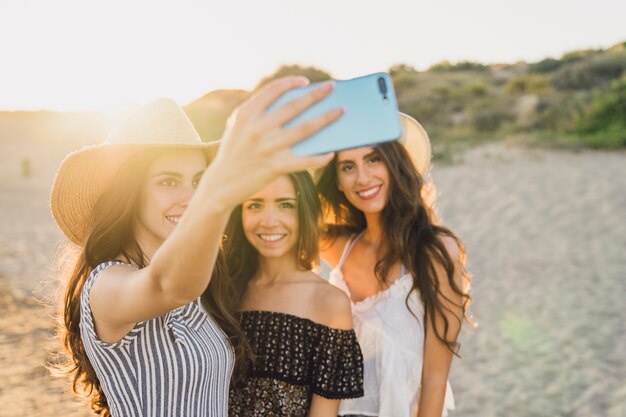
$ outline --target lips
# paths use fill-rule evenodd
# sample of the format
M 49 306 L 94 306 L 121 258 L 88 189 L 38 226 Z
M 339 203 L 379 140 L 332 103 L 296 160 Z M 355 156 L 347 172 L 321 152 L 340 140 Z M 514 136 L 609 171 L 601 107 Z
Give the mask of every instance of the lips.
M 370 187 L 355 192 L 360 199 L 365 200 L 371 200 L 377 197 L 382 187 L 382 184 Z

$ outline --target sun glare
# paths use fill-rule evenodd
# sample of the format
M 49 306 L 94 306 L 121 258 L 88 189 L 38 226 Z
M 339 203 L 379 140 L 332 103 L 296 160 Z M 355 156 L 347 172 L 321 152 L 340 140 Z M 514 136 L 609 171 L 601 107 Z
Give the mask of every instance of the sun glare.
M 73 0 L 42 1 L 4 0 L 0 3 L 0 43 L 2 55 L 0 70 L 0 110 L 19 109 L 91 110 L 143 103 L 161 96 L 169 96 L 184 104 L 215 89 L 252 89 L 261 78 L 273 73 L 281 64 L 313 65 L 338 78 L 347 78 L 385 69 L 401 62 L 422 70 L 441 60 L 477 60 L 483 62 L 510 62 L 539 59 L 578 48 L 605 47 L 623 40 L 620 12 L 598 4 L 592 9 L 579 2 L 554 1 L 549 4 L 535 0 L 518 11 L 483 0 L 470 3 L 453 0 L 455 13 L 449 14 L 451 3 L 445 6 L 408 0 L 391 0 L 388 5 L 376 2 L 318 0 L 313 4 L 283 0 L 216 2 L 189 0 L 176 1 L 148 0 L 92 2 Z M 540 29 L 544 27 L 554 29 L 554 16 L 559 14 L 563 7 L 567 7 L 569 19 L 558 21 L 560 38 Z M 529 34 L 525 24 L 532 19 L 535 27 Z M 589 27 L 593 21 L 602 23 L 595 30 Z M 579 31 L 582 21 L 589 31 Z

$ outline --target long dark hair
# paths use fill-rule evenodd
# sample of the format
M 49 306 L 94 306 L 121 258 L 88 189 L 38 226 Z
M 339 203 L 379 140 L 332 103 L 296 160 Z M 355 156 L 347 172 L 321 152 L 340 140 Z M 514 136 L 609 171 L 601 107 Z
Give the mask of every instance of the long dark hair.
M 143 182 L 145 173 L 152 162 L 168 150 L 163 148 L 143 150 L 129 157 L 121 167 L 110 185 L 97 202 L 93 210 L 92 226 L 86 239 L 84 246 L 79 248 L 73 267 L 65 281 L 64 293 L 58 317 L 57 333 L 69 359 L 56 365 L 54 373 L 70 376 L 74 393 L 85 396 L 95 414 L 110 417 L 110 410 L 99 380 L 87 356 L 80 334 L 80 296 L 86 280 L 95 267 L 101 263 L 121 258 L 139 268 L 145 267 L 149 262 L 136 241 L 133 227 L 139 193 Z M 247 346 L 237 320 L 232 314 L 235 295 L 227 275 L 225 259 L 220 249 L 210 283 L 201 298 L 202 304 L 215 320 L 228 337 L 235 351 L 236 359 L 234 378 L 242 377 L 246 368 Z
M 423 180 L 415 168 L 405 148 L 397 142 L 388 142 L 375 147 L 390 173 L 390 181 L 388 199 L 380 217 L 383 253 L 378 254 L 374 273 L 381 284 L 386 284 L 388 274 L 392 266 L 399 261 L 406 267 L 413 277 L 413 288 L 418 291 L 425 308 L 425 320 L 430 320 L 437 338 L 444 343 L 454 354 L 458 355 L 459 344 L 448 335 L 450 324 L 444 312 L 453 312 L 441 303 L 439 296 L 454 303 L 441 293 L 435 270 L 436 263 L 442 265 L 446 272 L 449 284 L 454 292 L 462 297 L 461 305 L 455 304 L 463 310 L 463 317 L 456 316 L 460 324 L 464 318 L 471 323 L 467 312 L 471 299 L 469 292 L 470 277 L 465 268 L 465 250 L 463 244 L 448 228 L 435 224 L 433 212 L 424 203 L 421 196 Z M 326 237 L 332 241 L 338 237 L 360 232 L 367 227 L 365 214 L 352 205 L 338 188 L 337 156 L 322 170 L 317 183 L 323 206 L 326 223 Z M 461 253 L 461 264 L 463 280 L 463 289 L 454 280 L 454 263 L 441 239 L 444 235 L 451 238 L 457 243 Z M 443 335 L 435 324 L 436 316 L 440 316 L 444 322 Z
M 313 180 L 308 172 L 299 172 L 287 175 L 296 190 L 297 202 L 298 229 L 299 233 L 296 248 L 298 269 L 311 270 L 319 261 L 319 237 L 322 211 L 320 201 Z M 259 253 L 249 242 L 244 233 L 242 223 L 242 205 L 239 205 L 233 212 L 226 227 L 224 249 L 227 267 L 235 288 L 237 302 L 240 303 L 249 282 L 258 272 L 259 264 Z

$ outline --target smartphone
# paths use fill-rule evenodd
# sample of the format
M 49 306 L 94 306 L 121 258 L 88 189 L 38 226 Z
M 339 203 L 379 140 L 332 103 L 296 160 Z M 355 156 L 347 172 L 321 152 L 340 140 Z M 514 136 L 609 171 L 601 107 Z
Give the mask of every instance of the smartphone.
M 291 126 L 312 118 L 333 109 L 344 108 L 344 114 L 339 120 L 323 128 L 314 134 L 291 146 L 292 154 L 302 156 L 320 154 L 329 152 L 374 145 L 381 143 L 399 139 L 402 133 L 395 92 L 390 76 L 385 73 L 377 73 L 347 80 L 336 80 L 333 91 L 326 97 L 287 123 L 285 127 Z M 320 83 L 314 83 L 306 87 L 290 90 L 275 101 L 267 111 L 271 111 L 311 90 Z

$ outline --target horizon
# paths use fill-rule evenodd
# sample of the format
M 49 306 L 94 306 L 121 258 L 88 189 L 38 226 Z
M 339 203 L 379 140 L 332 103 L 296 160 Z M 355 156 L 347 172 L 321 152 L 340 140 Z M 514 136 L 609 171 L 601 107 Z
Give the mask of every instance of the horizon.
M 509 0 L 495 4 L 482 0 L 467 4 L 459 0 L 450 0 L 446 5 L 416 2 L 412 0 L 391 0 L 385 5 L 346 0 L 337 4 L 330 0 L 310 1 L 269 0 L 263 3 L 239 1 L 214 4 L 185 0 L 172 5 L 165 1 L 138 0 L 129 4 L 118 0 L 87 4 L 78 0 L 60 0 L 56 2 L 5 0 L 0 6 L 0 39 L 4 62 L 0 72 L 0 111 L 117 111 L 121 108 L 135 107 L 162 96 L 172 97 L 183 106 L 216 90 L 252 90 L 261 79 L 270 75 L 283 65 L 311 66 L 327 72 L 339 80 L 390 69 L 392 65 L 405 64 L 422 71 L 445 60 L 453 63 L 468 61 L 488 65 L 538 62 L 546 58 L 559 58 L 567 52 L 590 49 L 607 49 L 626 40 L 621 17 L 626 14 L 626 4 L 615 4 L 609 0 L 598 0 L 591 10 L 583 0 L 556 0 L 547 4 L 539 0 L 530 0 L 523 4 Z

